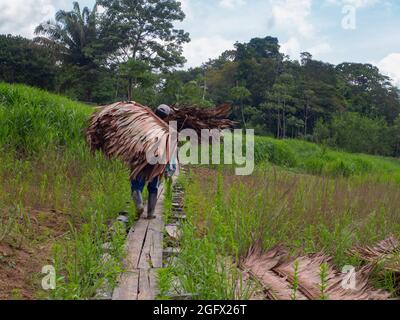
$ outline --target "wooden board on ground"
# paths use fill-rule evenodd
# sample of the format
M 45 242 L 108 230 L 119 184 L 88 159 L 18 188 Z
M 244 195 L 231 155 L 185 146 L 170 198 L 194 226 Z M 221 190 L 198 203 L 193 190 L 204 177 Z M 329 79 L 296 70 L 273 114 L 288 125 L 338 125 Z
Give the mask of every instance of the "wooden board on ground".
M 124 266 L 127 271 L 134 271 L 138 269 L 139 263 L 141 257 L 142 251 L 148 230 L 149 226 L 149 220 L 140 219 L 132 229 L 129 233 L 127 241 L 127 256 L 125 260 Z
M 140 254 L 140 258 L 138 266 L 139 269 L 162 268 L 162 247 L 163 229 L 164 225 L 161 214 L 157 213 L 156 215 L 156 219 L 150 221 L 147 229 L 147 233 L 145 237 L 145 241 Z
M 164 224 L 162 219 L 164 192 L 164 188 L 161 186 L 159 197 L 155 211 L 156 219 L 151 220 L 139 219 L 134 227 L 129 232 L 126 245 L 127 255 L 124 261 L 125 272 L 120 276 L 119 283 L 113 294 L 112 300 L 150 300 L 155 299 L 157 293 L 156 286 L 156 275 L 157 269 L 162 267 L 163 256 L 163 244 L 162 246 Z M 147 216 L 147 208 L 145 208 L 144 216 Z
M 141 271 L 137 270 L 136 271 L 123 273 L 120 279 L 120 281 L 118 286 L 114 291 L 112 298 L 114 300 L 136 300 L 138 299 L 138 295 L 139 279 L 140 272 Z
M 154 300 L 157 295 L 156 271 L 158 269 L 140 269 L 139 288 L 138 296 L 138 300 Z

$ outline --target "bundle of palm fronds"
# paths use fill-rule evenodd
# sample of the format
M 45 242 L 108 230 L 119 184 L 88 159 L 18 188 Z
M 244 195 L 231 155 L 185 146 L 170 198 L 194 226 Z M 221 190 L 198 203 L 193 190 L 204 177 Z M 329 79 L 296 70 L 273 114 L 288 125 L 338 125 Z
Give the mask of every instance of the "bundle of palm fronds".
M 162 175 L 171 159 L 166 158 L 166 161 L 161 161 L 151 165 L 148 160 L 150 153 L 157 157 L 169 157 L 173 155 L 175 146 L 171 143 L 169 129 L 168 125 L 160 119 L 148 108 L 136 103 L 125 103 L 119 102 L 106 107 L 102 107 L 91 117 L 89 127 L 86 133 L 87 140 L 92 152 L 100 150 L 109 158 L 119 157 L 131 168 L 131 178 L 134 179 L 140 176 L 147 181 L 151 180 L 156 177 Z
M 216 129 L 220 130 L 229 129 L 233 128 L 236 123 L 228 119 L 229 114 L 231 110 L 231 105 L 225 104 L 215 108 L 184 107 L 173 106 L 173 111 L 167 121 L 176 121 L 178 125 L 178 130 L 191 129 L 195 130 L 200 136 L 201 130 L 206 129 Z
M 148 181 L 163 174 L 167 165 L 171 162 L 177 148 L 176 141 L 171 138 L 174 133 L 169 131 L 168 121 L 177 121 L 179 130 L 190 128 L 199 132 L 203 129 L 225 129 L 233 127 L 233 122 L 224 118 L 230 112 L 230 106 L 226 105 L 213 109 L 203 109 L 186 107 L 180 108 L 174 107 L 171 115 L 165 122 L 156 116 L 151 109 L 134 102 L 121 102 L 102 107 L 91 117 L 89 127 L 86 133 L 87 140 L 92 152 L 100 150 L 109 158 L 119 157 L 131 168 L 131 179 L 141 177 Z M 163 162 L 149 163 L 148 155 L 158 158 L 163 158 Z

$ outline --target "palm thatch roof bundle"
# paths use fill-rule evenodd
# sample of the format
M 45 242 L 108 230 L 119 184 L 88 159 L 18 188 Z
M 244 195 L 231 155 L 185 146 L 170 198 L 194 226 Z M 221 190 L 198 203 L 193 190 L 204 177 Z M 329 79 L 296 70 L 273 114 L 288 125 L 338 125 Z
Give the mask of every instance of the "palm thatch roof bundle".
M 173 136 L 177 132 L 170 132 L 168 122 L 177 121 L 179 130 L 190 128 L 200 133 L 202 129 L 217 129 L 221 130 L 233 127 L 234 123 L 226 118 L 230 111 L 230 106 L 226 105 L 213 109 L 202 109 L 194 107 L 187 107 L 181 108 L 173 107 L 173 113 L 165 122 L 155 115 L 151 109 L 136 102 L 120 102 L 100 108 L 92 115 L 86 134 L 86 140 L 92 152 L 101 151 L 109 158 L 120 158 L 131 168 L 131 179 L 141 177 L 148 181 L 163 174 L 168 164 L 172 162 L 173 158 L 176 153 L 177 141 L 174 141 Z M 152 155 L 156 158 L 163 158 L 161 162 L 152 163 L 148 162 L 148 155 Z

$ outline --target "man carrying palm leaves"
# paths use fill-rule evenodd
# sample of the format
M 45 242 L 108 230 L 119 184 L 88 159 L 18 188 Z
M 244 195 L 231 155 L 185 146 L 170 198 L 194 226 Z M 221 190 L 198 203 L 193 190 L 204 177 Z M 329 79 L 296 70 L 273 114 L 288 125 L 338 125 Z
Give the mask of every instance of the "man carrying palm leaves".
M 199 135 L 202 129 L 216 129 L 221 130 L 232 128 L 234 123 L 226 118 L 230 111 L 230 106 L 225 105 L 212 109 L 204 109 L 193 107 L 176 108 L 165 105 L 159 106 L 155 113 L 149 108 L 134 102 L 119 102 L 108 106 L 99 107 L 98 111 L 91 117 L 89 127 L 86 133 L 87 141 L 93 153 L 100 149 L 107 158 L 120 158 L 128 165 L 131 171 L 130 180 L 131 178 L 132 197 L 135 203 L 138 214 L 142 214 L 144 210 L 142 195 L 145 184 L 148 184 L 149 197 L 147 218 L 152 219 L 157 201 L 160 179 L 165 173 L 171 177 L 176 169 L 177 141 L 172 141 L 171 137 L 174 133 L 170 132 L 169 121 L 176 121 L 179 130 L 188 129 L 194 129 Z M 148 162 L 148 154 L 154 155 L 158 159 L 164 159 L 153 163 Z

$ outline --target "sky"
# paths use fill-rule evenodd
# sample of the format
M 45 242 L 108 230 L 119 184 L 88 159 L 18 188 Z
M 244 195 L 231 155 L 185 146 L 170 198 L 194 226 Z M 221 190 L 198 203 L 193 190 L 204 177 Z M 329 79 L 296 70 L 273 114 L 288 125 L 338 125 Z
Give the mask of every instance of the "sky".
M 382 72 L 392 77 L 394 83 L 400 87 L 400 0 L 180 0 L 187 19 L 175 26 L 190 33 L 192 41 L 184 46 L 184 54 L 188 61 L 186 67 L 198 66 L 210 58 L 216 58 L 224 51 L 232 48 L 235 42 L 247 42 L 254 37 L 276 36 L 279 40 L 283 51 L 293 59 L 299 59 L 300 52 L 307 51 L 313 54 L 314 58 L 335 64 L 343 62 L 354 62 L 371 63 L 379 67 Z M 72 0 L 0 0 L 0 33 L 19 34 L 29 38 L 33 37 L 33 30 L 41 22 L 53 17 L 58 9 L 72 9 Z M 95 0 L 80 0 L 81 5 L 93 6 Z

